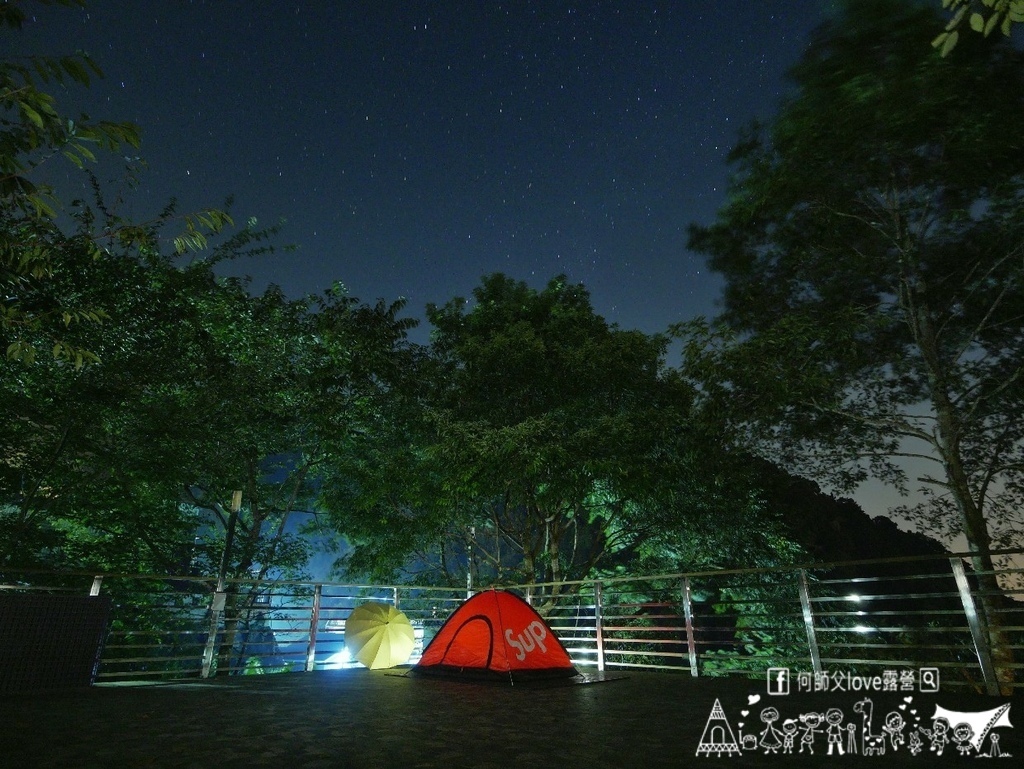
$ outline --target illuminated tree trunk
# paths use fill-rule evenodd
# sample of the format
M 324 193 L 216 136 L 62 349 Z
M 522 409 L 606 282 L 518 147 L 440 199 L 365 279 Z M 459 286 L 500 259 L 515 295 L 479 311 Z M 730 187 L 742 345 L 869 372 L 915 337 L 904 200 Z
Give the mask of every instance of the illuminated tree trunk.
M 958 508 L 980 592 L 978 607 L 979 617 L 985 631 L 991 657 L 1001 686 L 1006 694 L 1011 693 L 1008 685 L 1014 681 L 1013 657 L 1011 639 L 1007 636 L 999 610 L 1001 603 L 1001 589 L 993 572 L 995 567 L 991 554 L 991 538 L 983 511 L 974 496 L 961 454 L 961 439 L 964 433 L 963 420 L 951 397 L 945 373 L 946 368 L 941 362 L 936 332 L 927 306 L 918 306 L 914 312 L 915 334 L 927 368 L 932 404 L 936 415 L 937 425 L 935 445 L 940 455 L 946 478 L 946 485 Z

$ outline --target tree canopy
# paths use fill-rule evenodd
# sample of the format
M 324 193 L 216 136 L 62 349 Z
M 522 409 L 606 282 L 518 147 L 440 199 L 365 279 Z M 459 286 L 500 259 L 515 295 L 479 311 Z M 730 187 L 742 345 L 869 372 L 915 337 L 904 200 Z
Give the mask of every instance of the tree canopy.
M 70 345 L 64 331 L 74 323 L 102 321 L 108 314 L 103 306 L 85 304 L 73 296 L 57 297 L 44 286 L 65 261 L 75 261 L 79 253 L 97 258 L 114 247 L 150 249 L 154 226 L 177 219 L 182 229 L 171 237 L 175 251 L 181 253 L 205 249 L 208 237 L 232 223 L 229 214 L 216 208 L 178 216 L 172 206 L 148 223 L 131 222 L 112 216 L 105 217 L 103 229 L 80 228 L 69 236 L 57 223 L 57 217 L 66 210 L 56 190 L 37 179 L 39 167 L 56 158 L 83 170 L 97 160 L 97 152 L 116 153 L 123 147 L 139 148 L 141 137 L 135 124 L 65 115 L 51 92 L 57 88 L 85 87 L 104 74 L 92 58 L 81 52 L 71 55 L 0 60 L 0 340 L 7 358 L 33 362 L 40 350 L 80 367 L 97 359 L 94 350 Z M 20 2 L 6 2 L 0 9 L 0 32 L 20 29 L 26 17 Z M 56 0 L 62 6 L 84 5 L 84 0 Z
M 306 545 L 289 518 L 310 508 L 315 468 L 336 436 L 353 425 L 394 340 L 409 324 L 395 316 L 400 307 L 366 307 L 339 288 L 319 298 L 286 299 L 276 287 L 254 297 L 245 282 L 218 277 L 219 263 L 273 250 L 276 228 L 259 228 L 253 220 L 229 237 L 210 239 L 233 223 L 219 208 L 181 215 L 173 203 L 147 221 L 128 220 L 106 201 L 100 184 L 88 170 L 98 151 L 139 145 L 139 130 L 131 124 L 65 117 L 48 89 L 87 85 L 102 72 L 86 55 L 30 58 L 0 62 L 0 342 L 5 352 L 0 373 L 0 565 L 81 567 L 170 573 L 225 566 L 230 574 L 266 573 L 269 568 L 302 568 Z M 93 197 L 66 204 L 55 190 L 34 179 L 40 166 L 53 158 L 69 162 L 85 176 Z M 19 2 L 2 5 L 0 25 L 17 30 L 26 16 Z M 242 506 L 229 505 L 237 490 L 245 492 Z
M 754 494 L 689 411 L 693 394 L 676 372 L 664 366 L 667 338 L 619 329 L 595 313 L 585 288 L 559 275 L 540 291 L 501 274 L 486 276 L 469 301 L 461 298 L 427 308 L 434 329 L 431 345 L 414 368 L 417 385 L 406 390 L 412 406 L 400 435 L 384 430 L 372 442 L 373 467 L 326 485 L 323 501 L 337 527 L 351 535 L 357 547 L 347 563 L 353 572 L 391 578 L 413 555 L 422 575 L 432 566 L 444 582 L 457 582 L 469 572 L 474 583 L 499 581 L 560 582 L 623 566 L 713 563 L 776 550 L 771 520 Z M 714 537 L 713 531 L 734 533 L 735 537 Z
M 66 254 L 42 288 L 58 297 L 73 296 L 109 308 L 105 322 L 67 328 L 68 342 L 95 351 L 98 361 L 77 371 L 59 359 L 6 362 L 0 393 L 3 407 L 0 486 L 5 511 L 0 528 L 5 562 L 175 572 L 195 568 L 215 571 L 227 546 L 231 575 L 304 564 L 304 545 L 290 516 L 310 510 L 317 466 L 338 434 L 359 422 L 359 399 L 369 395 L 375 360 L 388 356 L 390 339 L 376 337 L 376 321 L 405 328 L 403 321 L 381 319 L 387 310 L 364 307 L 339 289 L 319 299 L 288 300 L 274 287 L 254 297 L 242 281 L 218 278 L 209 259 L 177 264 L 175 255 L 104 253 L 98 257 L 82 252 L 75 263 Z M 257 234 L 246 229 L 214 250 L 214 258 L 244 249 Z M 244 505 L 232 515 L 228 502 L 236 489 L 244 491 Z

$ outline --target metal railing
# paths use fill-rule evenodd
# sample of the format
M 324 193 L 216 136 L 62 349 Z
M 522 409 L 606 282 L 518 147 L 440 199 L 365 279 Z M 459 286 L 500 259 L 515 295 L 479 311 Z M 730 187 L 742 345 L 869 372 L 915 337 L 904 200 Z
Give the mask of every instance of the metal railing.
M 966 686 L 993 694 L 1008 688 L 1024 688 L 1019 672 L 1024 663 L 1024 550 L 993 552 L 999 566 L 988 573 L 970 569 L 970 554 L 819 564 L 787 568 L 727 570 L 515 586 L 547 620 L 580 668 L 670 670 L 697 675 L 750 675 L 783 666 L 812 676 L 839 670 L 892 677 L 925 668 L 942 671 L 943 686 Z M 352 665 L 344 647 L 344 622 L 354 607 L 367 599 L 393 603 L 409 616 L 425 644 L 467 594 L 465 589 L 401 585 L 359 585 L 325 582 L 227 580 L 220 591 L 213 577 L 27 572 L 0 573 L 0 590 L 107 594 L 114 600 L 111 621 L 97 677 L 101 682 L 327 669 Z

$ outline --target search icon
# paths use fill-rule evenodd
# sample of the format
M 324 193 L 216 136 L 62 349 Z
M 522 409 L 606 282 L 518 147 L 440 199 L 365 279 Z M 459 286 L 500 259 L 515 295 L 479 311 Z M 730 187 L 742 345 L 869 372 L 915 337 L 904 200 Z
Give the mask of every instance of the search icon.
M 920 691 L 923 693 L 935 693 L 939 691 L 939 672 L 938 668 L 923 668 L 919 670 L 920 682 Z

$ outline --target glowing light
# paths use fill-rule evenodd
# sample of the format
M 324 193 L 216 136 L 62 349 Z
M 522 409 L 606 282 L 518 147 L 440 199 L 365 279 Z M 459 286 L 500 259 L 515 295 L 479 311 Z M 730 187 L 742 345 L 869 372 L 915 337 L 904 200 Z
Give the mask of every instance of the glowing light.
M 351 665 L 353 661 L 350 653 L 347 648 L 344 648 L 326 659 L 323 664 L 323 669 L 328 670 L 332 670 L 343 669 Z

